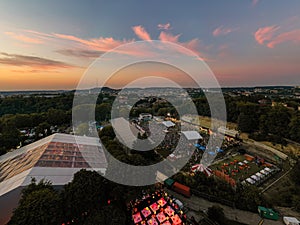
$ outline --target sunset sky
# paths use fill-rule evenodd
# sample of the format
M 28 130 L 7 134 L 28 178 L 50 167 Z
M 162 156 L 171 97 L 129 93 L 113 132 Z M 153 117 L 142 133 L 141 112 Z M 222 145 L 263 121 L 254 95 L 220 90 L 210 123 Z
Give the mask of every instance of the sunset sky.
M 0 0 L 0 91 L 11 90 L 31 90 L 74 89 L 88 66 L 102 54 L 123 44 L 143 40 L 147 41 L 156 40 L 174 42 L 191 50 L 204 60 L 216 76 L 222 86 L 294 85 L 300 85 L 300 0 L 294 0 L 285 1 L 279 0 L 273 0 L 185 1 L 98 1 L 90 0 L 86 1 L 62 0 L 41 1 L 37 0 L 16 1 Z M 162 68 L 163 72 L 169 71 L 169 76 L 175 75 L 170 69 Z M 139 72 L 143 70 L 139 67 Z

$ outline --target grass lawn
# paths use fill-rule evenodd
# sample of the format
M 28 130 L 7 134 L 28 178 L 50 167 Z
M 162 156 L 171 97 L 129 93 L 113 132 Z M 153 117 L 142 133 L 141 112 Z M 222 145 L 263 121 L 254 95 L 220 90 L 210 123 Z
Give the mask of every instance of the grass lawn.
M 237 155 L 227 159 L 226 159 L 217 164 L 215 164 L 209 167 L 213 170 L 215 170 L 217 169 L 221 171 L 221 166 L 225 164 L 229 164 L 229 165 L 224 167 L 227 171 L 231 171 L 236 169 L 239 168 L 238 162 L 242 162 L 246 159 L 244 155 Z M 235 176 L 229 176 L 231 177 L 236 180 L 236 181 L 240 179 L 243 180 L 247 178 L 265 168 L 264 166 L 260 166 L 260 168 L 256 163 L 252 162 L 250 162 L 248 163 L 249 167 L 250 168 L 241 170 L 237 173 L 235 173 Z M 231 165 L 230 162 L 234 162 L 234 160 L 237 160 L 237 162 L 235 165 Z

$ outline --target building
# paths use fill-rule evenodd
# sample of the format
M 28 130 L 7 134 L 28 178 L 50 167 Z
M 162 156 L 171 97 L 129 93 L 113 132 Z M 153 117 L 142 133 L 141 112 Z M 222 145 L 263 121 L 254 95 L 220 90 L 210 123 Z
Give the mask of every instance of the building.
M 12 214 L 13 209 L 17 206 L 21 193 L 22 189 L 31 183 L 32 178 L 35 178 L 37 182 L 43 179 L 51 181 L 53 186 L 60 187 L 71 181 L 75 173 L 82 169 L 93 170 L 105 173 L 107 166 L 107 161 L 102 147 L 97 138 L 85 137 L 57 133 L 40 140 L 16 150 L 8 153 L 0 157 L 0 225 L 7 223 Z
M 225 127 L 219 127 L 218 130 L 218 132 L 225 135 L 226 136 L 234 138 L 238 138 L 239 136 L 239 132 L 235 130 L 229 129 Z

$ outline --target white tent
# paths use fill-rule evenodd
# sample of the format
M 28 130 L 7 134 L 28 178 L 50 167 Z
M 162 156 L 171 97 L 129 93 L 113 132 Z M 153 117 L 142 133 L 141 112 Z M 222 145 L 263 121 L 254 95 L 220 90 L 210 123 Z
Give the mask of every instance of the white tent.
M 194 172 L 198 171 L 203 173 L 207 175 L 207 176 L 211 176 L 212 174 L 212 170 L 210 168 L 206 167 L 202 164 L 197 164 L 193 166 L 192 167 L 191 169 L 193 173 Z
M 260 179 L 264 177 L 264 175 L 258 172 L 255 174 L 255 175 L 260 178 Z
M 300 223 L 300 222 L 297 218 L 293 217 L 283 217 L 283 220 L 286 225 L 299 225 Z
M 268 175 L 270 173 L 268 171 L 262 170 L 259 172 L 264 175 Z
M 173 122 L 169 121 L 163 121 L 162 123 L 165 127 L 169 128 L 170 127 L 176 126 L 175 125 Z
M 255 176 L 257 175 L 252 175 L 251 178 L 252 179 L 256 181 L 259 181 L 260 180 L 259 177 Z
M 267 166 L 264 170 L 268 172 L 272 172 L 273 171 L 269 168 Z
M 271 172 L 272 171 L 268 168 L 265 168 L 264 170 L 266 174 L 270 174 Z
M 202 136 L 196 131 L 182 131 L 183 135 L 188 139 L 186 140 L 197 140 L 202 139 Z
M 247 178 L 246 181 L 251 184 L 255 184 L 255 181 L 253 179 L 249 178 Z

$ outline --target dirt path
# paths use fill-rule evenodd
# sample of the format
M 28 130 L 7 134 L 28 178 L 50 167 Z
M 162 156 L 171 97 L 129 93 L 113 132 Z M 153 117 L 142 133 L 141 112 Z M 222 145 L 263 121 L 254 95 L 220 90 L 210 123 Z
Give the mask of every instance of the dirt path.
M 237 209 L 234 209 L 228 206 L 217 203 L 211 202 L 201 198 L 194 196 L 190 198 L 186 198 L 172 191 L 168 190 L 166 191 L 173 195 L 185 204 L 189 208 L 193 210 L 194 211 L 205 211 L 210 207 L 214 205 L 218 205 L 224 209 L 225 216 L 229 219 L 234 220 L 251 225 L 255 225 L 259 223 L 261 221 L 261 217 L 257 214 L 259 213 L 254 213 Z M 280 225 L 284 224 L 284 223 L 280 221 L 264 220 L 264 225 Z
M 291 168 L 280 177 L 270 184 L 259 193 L 264 193 L 266 191 L 278 182 L 283 178 L 288 175 L 288 173 L 293 169 Z

